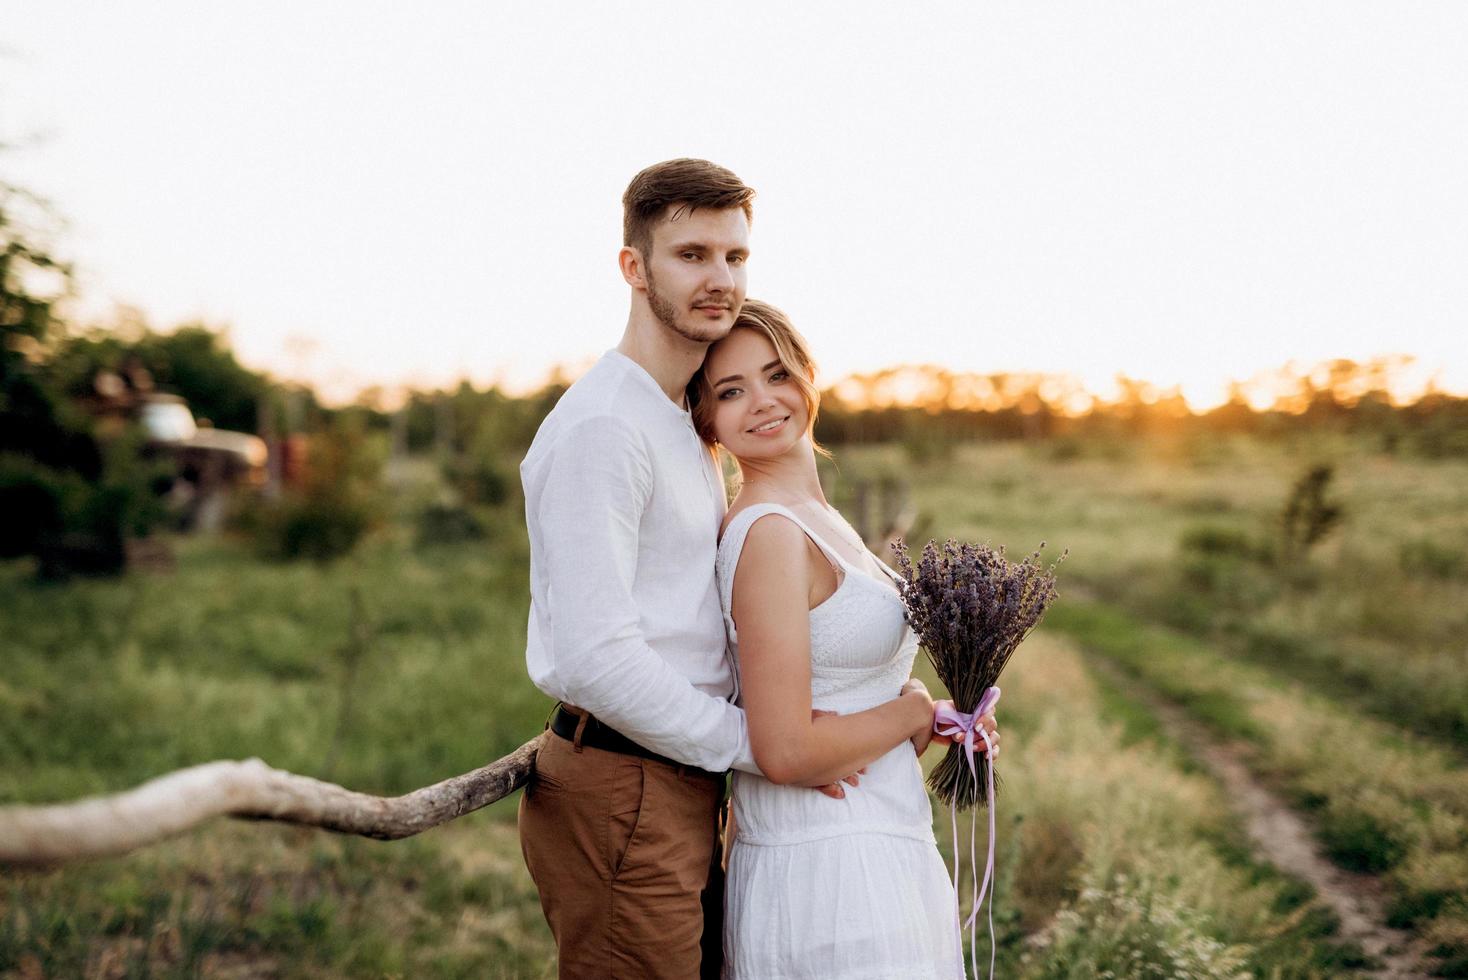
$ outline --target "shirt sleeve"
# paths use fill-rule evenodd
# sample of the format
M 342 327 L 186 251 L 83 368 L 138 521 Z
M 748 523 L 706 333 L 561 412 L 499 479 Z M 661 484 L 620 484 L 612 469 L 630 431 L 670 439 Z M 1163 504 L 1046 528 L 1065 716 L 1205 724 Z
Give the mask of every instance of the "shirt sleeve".
M 543 553 L 537 557 L 545 572 L 551 650 L 555 676 L 567 699 L 653 752 L 714 772 L 734 768 L 756 772 L 743 711 L 728 701 L 702 692 L 645 642 L 633 593 L 637 567 L 641 519 L 653 491 L 653 473 L 644 443 L 624 421 L 606 416 L 585 419 L 561 435 L 554 448 L 536 516 Z

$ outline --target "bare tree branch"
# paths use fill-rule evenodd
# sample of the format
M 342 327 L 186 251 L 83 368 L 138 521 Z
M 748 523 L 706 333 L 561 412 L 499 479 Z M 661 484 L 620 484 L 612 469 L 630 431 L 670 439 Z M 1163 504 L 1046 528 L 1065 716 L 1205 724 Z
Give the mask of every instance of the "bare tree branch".
M 123 853 L 163 839 L 216 816 L 287 822 L 384 840 L 409 837 L 502 799 L 527 783 L 542 735 L 492 764 L 392 799 L 355 792 L 327 782 L 271 768 L 258 759 L 213 762 L 180 770 L 147 782 L 129 791 L 65 804 L 0 807 L 0 868 L 38 867 Z

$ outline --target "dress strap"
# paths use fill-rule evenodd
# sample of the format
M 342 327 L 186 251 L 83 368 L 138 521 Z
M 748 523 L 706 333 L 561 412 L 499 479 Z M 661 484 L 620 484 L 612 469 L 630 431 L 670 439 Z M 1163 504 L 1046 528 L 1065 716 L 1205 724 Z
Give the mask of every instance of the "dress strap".
M 719 583 L 721 603 L 725 610 L 731 610 L 734 576 L 747 535 L 755 522 L 766 515 L 777 514 L 793 522 L 822 552 L 843 577 L 853 571 L 849 564 L 786 506 L 775 503 L 757 503 L 743 509 L 733 518 L 725 530 L 718 549 Z

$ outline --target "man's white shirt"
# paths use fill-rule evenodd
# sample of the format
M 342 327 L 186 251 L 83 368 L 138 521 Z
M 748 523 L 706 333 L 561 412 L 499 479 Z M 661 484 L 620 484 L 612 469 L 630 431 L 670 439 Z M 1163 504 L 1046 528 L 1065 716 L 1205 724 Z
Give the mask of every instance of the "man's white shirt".
M 576 705 L 653 752 L 711 771 L 739 768 L 756 773 L 743 712 L 731 703 L 735 688 L 714 572 L 718 530 L 727 506 L 717 464 L 694 430 L 690 413 L 674 404 L 642 366 L 616 351 L 609 351 L 563 395 L 541 426 L 521 466 L 531 551 L 527 666 L 532 681 L 549 696 Z

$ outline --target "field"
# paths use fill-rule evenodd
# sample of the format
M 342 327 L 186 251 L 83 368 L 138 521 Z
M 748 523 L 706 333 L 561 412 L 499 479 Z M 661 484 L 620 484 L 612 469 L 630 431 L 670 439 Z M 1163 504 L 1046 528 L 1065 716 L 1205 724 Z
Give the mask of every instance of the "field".
M 1318 438 L 1308 442 L 994 443 L 914 456 L 897 446 L 842 451 L 830 485 L 838 503 L 883 480 L 908 486 L 924 533 L 1071 552 L 1061 567 L 1062 601 L 1006 674 L 996 920 L 1002 976 L 1337 977 L 1419 958 L 1425 971 L 1468 976 L 1468 559 L 1468 464 L 1388 456 L 1352 441 Z M 40 802 L 120 789 L 181 765 L 257 755 L 273 765 L 381 794 L 404 791 L 485 763 L 539 731 L 550 705 L 524 678 L 526 546 L 512 503 L 492 518 L 487 541 L 420 546 L 410 528 L 413 509 L 436 492 L 426 466 L 393 483 L 399 515 L 348 558 L 329 566 L 267 564 L 230 539 L 179 541 L 176 571 L 57 586 L 31 585 L 25 565 L 0 566 L 0 802 Z M 45 873 L 8 874 L 0 888 L 0 976 L 185 977 L 553 977 L 553 949 L 517 850 L 512 799 L 412 840 L 384 844 L 265 824 L 214 823 L 134 855 Z M 1385 948 L 1340 926 L 1329 896 L 1261 851 L 1208 758 L 1225 749 L 1257 787 L 1299 820 L 1346 882 L 1376 896 Z M 1279 521 L 1298 478 L 1316 463 L 1332 466 L 1324 498 L 1341 517 L 1309 543 Z

